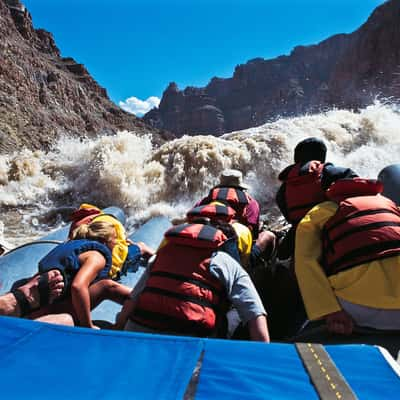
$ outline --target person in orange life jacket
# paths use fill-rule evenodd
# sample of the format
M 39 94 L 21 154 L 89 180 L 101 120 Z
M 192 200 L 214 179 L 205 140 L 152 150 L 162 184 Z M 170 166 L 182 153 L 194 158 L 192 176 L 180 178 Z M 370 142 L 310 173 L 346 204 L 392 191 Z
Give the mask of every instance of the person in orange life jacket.
M 231 207 L 215 201 L 209 204 L 198 206 L 191 209 L 187 214 L 187 220 L 190 222 L 195 222 L 196 218 L 203 217 L 210 218 L 213 224 L 223 222 L 230 223 L 234 228 L 236 235 L 237 245 L 240 257 L 239 261 L 246 270 L 254 268 L 262 257 L 266 259 L 269 259 L 273 252 L 275 247 L 275 235 L 269 231 L 264 231 L 260 232 L 259 236 L 254 243 L 253 240 L 252 231 L 247 227 L 239 222 L 235 218 L 236 212 Z
M 249 276 L 235 259 L 235 251 L 231 257 L 232 246 L 224 247 L 229 236 L 234 235 L 232 226 L 224 224 L 214 226 L 196 223 L 173 226 L 165 234 L 165 239 L 158 250 L 154 259 L 132 292 L 131 301 L 125 303 L 115 326 L 128 330 L 152 333 L 160 333 L 209 337 L 216 337 L 220 321 L 226 317 L 227 303 L 231 303 L 237 309 L 242 320 L 247 324 L 252 340 L 269 342 L 269 336 L 265 310 Z
M 329 331 L 339 334 L 351 334 L 355 325 L 384 330 L 400 330 L 400 211 L 393 201 L 380 194 L 383 188 L 379 181 L 356 178 L 335 181 L 326 192 L 328 200 L 312 208 L 300 222 L 296 232 L 295 261 L 295 270 L 309 320 L 325 319 Z
M 235 211 L 230 207 L 222 203 L 213 202 L 215 203 L 194 207 L 187 212 L 185 222 L 194 224 L 196 223 L 208 225 L 213 224 L 213 225 L 230 224 L 232 225 L 233 229 L 228 241 L 224 243 L 225 249 L 229 246 L 230 247 L 229 254 L 236 260 L 243 265 L 248 266 L 251 249 L 252 239 L 251 231 L 245 226 L 234 221 Z
M 281 241 L 278 252 L 278 258 L 283 259 L 291 258 L 294 252 L 294 242 L 296 226 L 311 208 L 322 201 L 326 200 L 325 191 L 333 182 L 339 179 L 352 178 L 359 176 L 349 168 L 338 167 L 330 163 L 325 162 L 326 158 L 327 148 L 325 144 L 321 139 L 314 137 L 310 137 L 303 140 L 296 145 L 294 152 L 294 164 L 288 166 L 279 174 L 278 178 L 282 183 L 276 195 L 276 203 L 285 218 L 292 226 Z
M 257 241 L 253 242 L 252 234 L 249 228 L 235 220 L 235 211 L 230 207 L 218 202 L 212 202 L 214 203 L 196 207 L 188 211 L 187 216 L 188 223 L 201 223 L 201 218 L 208 218 L 215 225 L 223 223 L 228 223 L 232 225 L 235 235 L 230 240 L 224 244 L 225 249 L 230 246 L 229 254 L 239 262 L 244 267 L 251 277 L 254 285 L 262 300 L 265 307 L 270 308 L 269 302 L 264 302 L 266 291 L 271 289 L 265 287 L 265 280 L 260 279 L 260 273 L 263 278 L 265 274 L 260 271 L 257 267 L 261 265 L 259 261 L 263 261 L 263 269 L 268 266 L 264 264 L 264 259 L 269 259 L 274 251 L 275 243 L 275 236 L 272 232 L 266 231 L 261 231 Z M 226 314 L 227 324 L 227 336 L 230 337 L 240 332 L 243 334 L 242 340 L 248 337 L 247 330 L 241 323 L 240 316 L 233 306 Z M 233 246 L 239 252 L 239 256 L 235 256 Z
M 221 172 L 220 183 L 216 186 L 212 188 L 207 196 L 195 204 L 195 206 L 204 205 L 216 201 L 221 202 L 233 208 L 236 213 L 236 219 L 241 223 L 248 227 L 252 232 L 254 240 L 258 237 L 259 229 L 260 208 L 259 204 L 248 192 L 249 187 L 243 181 L 242 171 L 232 169 L 227 169 Z
M 78 325 L 93 328 L 98 328 L 91 322 L 90 310 L 95 307 L 103 300 L 108 299 L 115 301 L 121 304 L 128 299 L 131 289 L 108 278 L 112 263 L 112 250 L 116 241 L 116 232 L 113 224 L 105 221 L 95 221 L 87 225 L 82 223 L 73 233 L 72 239 L 57 246 L 44 257 L 39 263 L 39 274 L 54 270 L 60 271 L 63 277 L 64 289 L 61 301 L 54 302 L 30 314 L 29 318 L 37 318 L 43 315 L 67 312 L 73 315 L 75 321 Z

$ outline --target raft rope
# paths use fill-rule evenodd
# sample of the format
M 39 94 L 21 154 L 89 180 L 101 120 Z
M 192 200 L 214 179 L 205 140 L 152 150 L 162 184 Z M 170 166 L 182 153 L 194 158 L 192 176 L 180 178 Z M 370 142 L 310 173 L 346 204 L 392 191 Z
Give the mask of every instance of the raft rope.
M 323 346 L 319 344 L 305 343 L 296 343 L 295 346 L 310 378 L 321 400 L 357 400 L 357 398 L 350 386 L 337 367 Z
M 3 255 L 6 256 L 15 251 L 20 249 L 31 245 L 42 244 L 60 244 L 64 242 L 60 240 L 36 240 L 38 241 L 29 242 L 21 245 L 10 250 Z

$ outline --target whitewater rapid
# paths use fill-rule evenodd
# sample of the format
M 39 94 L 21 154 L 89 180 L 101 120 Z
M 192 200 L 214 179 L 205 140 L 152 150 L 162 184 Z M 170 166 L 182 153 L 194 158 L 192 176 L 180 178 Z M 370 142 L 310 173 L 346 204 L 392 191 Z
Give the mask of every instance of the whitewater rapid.
M 139 137 L 133 132 L 120 132 L 116 135 L 89 139 L 61 138 L 50 152 L 25 150 L 6 155 L 0 155 L 0 220 L 4 226 L 4 236 L 8 242 L 18 244 L 37 237 L 63 223 L 70 207 L 76 207 L 82 202 L 88 202 L 103 207 L 110 205 L 122 207 L 129 216 L 129 225 L 133 227 L 156 215 L 165 215 L 171 218 L 182 217 L 188 209 L 214 185 L 218 183 L 220 172 L 226 168 L 240 169 L 251 188 L 251 194 L 260 202 L 264 214 L 274 207 L 274 197 L 279 184 L 277 176 L 284 167 L 293 162 L 293 149 L 299 141 L 309 136 L 314 136 L 324 139 L 328 148 L 327 160 L 341 166 L 351 167 L 361 176 L 375 178 L 382 167 L 400 162 L 400 109 L 396 106 L 377 103 L 357 112 L 342 110 L 333 110 L 323 113 L 283 119 L 258 127 L 230 133 L 220 137 L 206 136 L 186 136 L 167 143 L 157 149 L 153 147 L 149 136 Z

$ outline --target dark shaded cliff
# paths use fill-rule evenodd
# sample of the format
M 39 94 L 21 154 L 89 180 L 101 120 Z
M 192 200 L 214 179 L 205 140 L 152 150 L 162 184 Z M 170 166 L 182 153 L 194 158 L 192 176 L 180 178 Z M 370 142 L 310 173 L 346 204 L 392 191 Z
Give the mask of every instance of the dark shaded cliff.
M 65 134 L 77 136 L 111 133 L 124 129 L 142 133 L 154 133 L 155 142 L 162 140 L 159 133 L 134 116 L 127 113 L 110 101 L 104 88 L 100 87 L 83 65 L 78 63 L 72 58 L 62 58 L 50 32 L 33 28 L 31 16 L 25 7 L 17 0 L 0 0 L 0 152 L 9 152 L 25 146 L 32 149 L 48 148 L 60 134 Z
M 160 105 L 145 115 L 143 119 L 153 126 L 171 131 L 178 135 L 205 133 L 220 134 L 259 125 L 282 116 L 294 116 L 309 112 L 317 112 L 335 106 L 347 108 L 357 108 L 370 104 L 377 96 L 390 97 L 395 100 L 400 98 L 400 0 L 390 0 L 376 9 L 366 23 L 353 33 L 336 35 L 316 45 L 296 47 L 289 56 L 283 56 L 268 60 L 258 58 L 236 67 L 232 79 L 213 78 L 205 88 L 188 87 L 181 92 L 175 83 L 171 83 L 164 92 Z

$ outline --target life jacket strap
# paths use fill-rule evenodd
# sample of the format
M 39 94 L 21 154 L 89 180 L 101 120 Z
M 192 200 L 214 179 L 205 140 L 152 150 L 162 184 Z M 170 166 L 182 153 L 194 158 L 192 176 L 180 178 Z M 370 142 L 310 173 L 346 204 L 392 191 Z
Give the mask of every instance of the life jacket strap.
M 391 226 L 389 227 L 400 227 L 400 223 L 398 222 L 387 221 L 383 221 L 381 222 L 377 222 L 365 225 L 351 229 L 338 236 L 333 239 L 330 240 L 330 245 L 332 246 L 337 242 L 343 239 L 348 236 L 367 230 L 377 229 L 378 228 Z
M 344 271 L 352 268 L 360 264 L 359 257 L 367 256 L 371 254 L 376 254 L 388 250 L 392 250 L 388 255 L 379 256 L 379 260 L 388 257 L 392 257 L 400 254 L 399 243 L 398 239 L 393 241 L 382 242 L 362 247 L 347 253 L 342 257 L 338 259 L 329 266 L 330 271 L 326 271 L 328 276 L 336 273 L 340 271 Z M 361 262 L 363 263 L 370 262 L 378 258 L 377 256 L 369 258 L 367 257 Z M 350 260 L 356 260 L 354 262 L 347 264 Z M 342 265 L 347 265 L 339 269 L 337 268 Z M 392 249 L 399 249 L 395 250 Z
M 205 307 L 210 308 L 214 310 L 214 312 L 218 313 L 220 307 L 216 304 L 211 303 L 211 302 L 201 298 L 194 296 L 186 295 L 159 288 L 147 286 L 143 289 L 142 293 L 152 293 L 174 298 L 183 301 L 189 302 Z
M 197 322 L 193 321 L 179 319 L 179 318 L 151 311 L 146 310 L 141 308 L 135 308 L 134 314 L 129 317 L 130 320 L 141 325 L 148 328 L 157 330 L 158 329 L 162 330 L 161 325 L 165 327 L 171 327 L 169 330 L 192 336 L 205 337 L 215 336 L 215 329 L 208 329 L 199 325 Z M 150 322 L 155 321 L 154 325 Z M 143 321 L 149 321 L 147 323 Z M 157 328 L 158 325 L 161 328 Z
M 150 273 L 150 277 L 160 277 L 167 278 L 175 280 L 182 282 L 186 282 L 191 283 L 199 287 L 210 291 L 215 294 L 221 297 L 224 293 L 223 292 L 208 284 L 203 281 L 196 279 L 187 277 L 183 275 L 176 274 L 164 271 L 155 271 Z
M 364 210 L 353 213 L 350 215 L 338 221 L 334 224 L 331 225 L 327 228 L 325 228 L 327 232 L 329 232 L 339 226 L 352 219 L 362 217 L 368 215 L 385 214 L 392 214 L 398 216 L 399 216 L 399 213 L 394 211 L 387 208 L 380 208 L 378 209 L 372 209 Z

